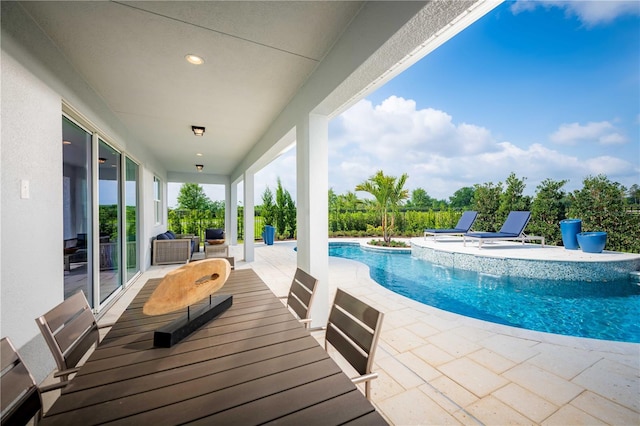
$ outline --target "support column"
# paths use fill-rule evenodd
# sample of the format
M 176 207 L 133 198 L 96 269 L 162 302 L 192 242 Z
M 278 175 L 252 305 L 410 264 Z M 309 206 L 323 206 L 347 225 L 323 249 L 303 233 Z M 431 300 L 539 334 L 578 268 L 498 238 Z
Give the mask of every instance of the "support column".
M 255 260 L 254 251 L 254 173 L 248 171 L 244 173 L 244 252 L 244 258 L 245 262 L 251 262 Z
M 328 276 L 328 122 L 328 116 L 310 114 L 302 119 L 296 128 L 297 182 L 297 266 L 314 276 L 319 281 L 311 311 L 314 326 L 326 325 L 329 307 Z
M 225 218 L 224 224 L 225 238 L 227 242 L 230 242 L 231 234 L 231 211 L 228 207 L 231 202 L 231 187 L 228 181 L 225 184 L 225 209 L 224 220 Z
M 237 245 L 238 233 L 238 208 L 237 204 L 238 196 L 238 187 L 237 183 L 230 183 L 230 192 L 228 197 L 229 203 L 225 208 L 225 212 L 228 212 L 228 216 L 225 218 L 228 219 L 229 226 L 228 234 L 229 236 L 229 245 Z

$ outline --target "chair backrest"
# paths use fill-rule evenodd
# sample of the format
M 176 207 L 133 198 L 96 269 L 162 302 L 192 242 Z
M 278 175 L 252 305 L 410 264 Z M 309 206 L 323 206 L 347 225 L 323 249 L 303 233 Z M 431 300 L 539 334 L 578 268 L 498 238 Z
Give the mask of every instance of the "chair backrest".
M 225 239 L 225 234 L 223 229 L 215 228 L 210 228 L 205 230 L 205 239 L 208 240 L 221 240 Z
M 83 291 L 79 291 L 36 320 L 46 342 L 52 353 L 60 371 L 75 367 L 92 346 L 99 343 L 99 333 L 97 324 Z
M 478 215 L 477 211 L 465 211 L 459 220 L 455 227 L 455 229 L 465 230 L 465 232 L 468 232 L 475 221 Z
M 42 406 L 41 396 L 34 379 L 9 339 L 5 337 L 0 340 L 0 356 L 1 368 L 0 387 L 1 425 L 21 425 L 26 424 L 35 416 L 39 418 Z
M 361 376 L 370 373 L 384 314 L 379 311 L 338 288 L 330 313 L 326 333 L 326 341 L 332 345 L 355 369 Z
M 523 232 L 527 225 L 530 219 L 531 215 L 530 211 L 511 211 L 508 216 L 505 222 L 499 232 L 504 233 L 519 235 Z
M 287 299 L 287 306 L 293 310 L 300 319 L 308 319 L 311 305 L 315 294 L 315 290 L 319 281 L 301 269 L 297 267 L 289 292 Z

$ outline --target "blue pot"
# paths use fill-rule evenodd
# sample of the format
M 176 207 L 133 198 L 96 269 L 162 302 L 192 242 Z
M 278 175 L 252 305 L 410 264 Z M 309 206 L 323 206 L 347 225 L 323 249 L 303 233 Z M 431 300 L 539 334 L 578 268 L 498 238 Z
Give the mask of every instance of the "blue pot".
M 269 245 L 273 245 L 274 243 L 275 231 L 275 227 L 274 227 L 270 225 L 266 225 L 262 234 L 265 244 Z
M 581 232 L 581 219 L 566 219 L 561 221 L 560 220 L 560 225 L 562 237 L 563 244 L 566 249 L 575 250 L 579 250 L 579 245 L 577 239 L 577 234 Z
M 577 234 L 577 239 L 580 246 L 583 252 L 590 253 L 601 253 L 606 245 L 607 236 L 607 232 L 583 232 Z

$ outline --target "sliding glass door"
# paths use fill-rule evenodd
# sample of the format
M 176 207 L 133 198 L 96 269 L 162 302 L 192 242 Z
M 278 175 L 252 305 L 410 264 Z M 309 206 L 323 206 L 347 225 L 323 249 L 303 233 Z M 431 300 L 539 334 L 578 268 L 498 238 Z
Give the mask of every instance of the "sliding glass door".
M 63 136 L 63 201 L 64 293 L 65 299 L 79 291 L 83 291 L 90 305 L 97 310 L 113 295 L 140 273 L 139 250 L 139 165 L 104 140 L 87 124 L 79 125 L 72 117 L 62 116 Z
M 100 303 L 104 302 L 107 298 L 122 286 L 121 249 L 121 226 L 122 222 L 121 208 L 122 210 L 120 175 L 121 154 L 102 140 L 99 140 L 98 153 L 98 205 L 99 237 Z
M 91 187 L 92 165 L 91 158 L 92 134 L 82 128 L 63 116 L 62 130 L 63 156 L 63 217 L 64 277 L 64 295 L 66 299 L 81 289 L 91 304 L 93 300 L 92 260 L 92 204 Z
M 126 264 L 126 283 L 132 280 L 140 271 L 138 255 L 138 226 L 139 222 L 138 213 L 138 165 L 134 161 L 127 157 L 125 161 L 125 220 L 126 226 L 125 230 L 126 236 L 125 246 Z

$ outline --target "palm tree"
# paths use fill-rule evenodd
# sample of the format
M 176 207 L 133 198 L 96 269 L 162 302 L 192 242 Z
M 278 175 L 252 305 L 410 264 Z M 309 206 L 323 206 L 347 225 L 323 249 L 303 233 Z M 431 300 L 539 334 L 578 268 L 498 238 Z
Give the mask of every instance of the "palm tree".
M 391 239 L 391 234 L 395 220 L 395 215 L 401 201 L 409 197 L 408 190 L 403 188 L 406 182 L 408 176 L 405 172 L 399 179 L 392 176 L 385 176 L 382 169 L 366 181 L 356 186 L 355 190 L 367 192 L 371 194 L 375 199 L 373 203 L 375 210 L 380 214 L 382 223 L 383 237 L 386 244 L 390 243 Z M 389 215 L 391 212 L 391 222 L 389 225 Z

